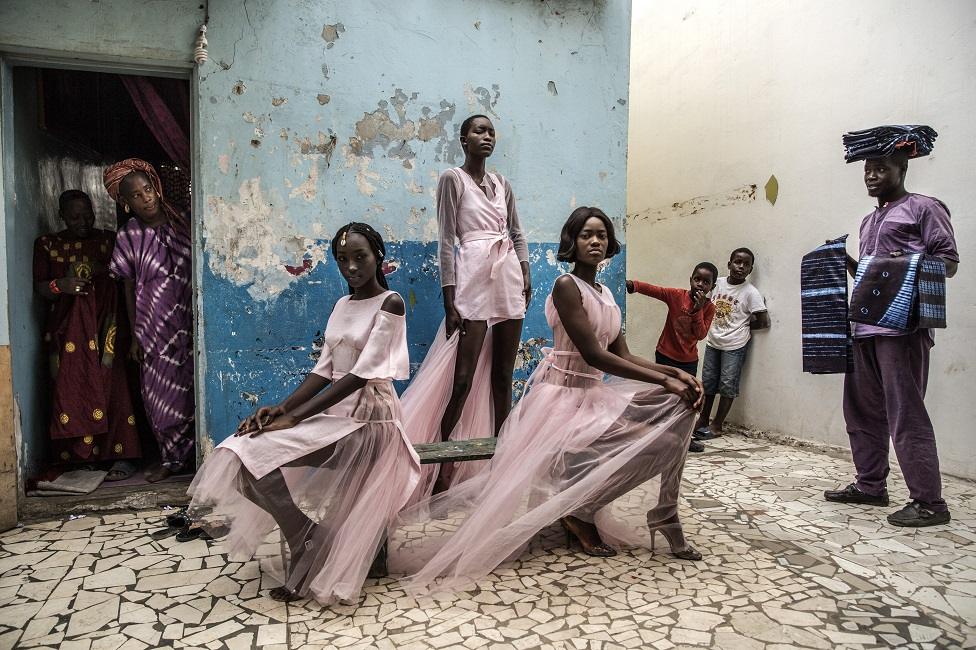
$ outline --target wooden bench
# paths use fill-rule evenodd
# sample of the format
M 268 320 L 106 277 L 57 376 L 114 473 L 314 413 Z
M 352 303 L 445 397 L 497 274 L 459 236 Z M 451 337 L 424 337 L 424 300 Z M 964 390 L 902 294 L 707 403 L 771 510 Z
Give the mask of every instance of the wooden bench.
M 419 455 L 421 464 L 436 464 L 491 459 L 495 451 L 497 438 L 491 437 L 454 441 L 440 442 L 421 444 L 415 444 L 414 448 Z
M 422 465 L 492 459 L 498 438 L 491 437 L 454 441 L 439 442 L 413 445 L 418 454 Z M 384 541 L 378 554 L 373 563 L 369 573 L 369 577 L 383 577 L 387 575 L 387 541 Z

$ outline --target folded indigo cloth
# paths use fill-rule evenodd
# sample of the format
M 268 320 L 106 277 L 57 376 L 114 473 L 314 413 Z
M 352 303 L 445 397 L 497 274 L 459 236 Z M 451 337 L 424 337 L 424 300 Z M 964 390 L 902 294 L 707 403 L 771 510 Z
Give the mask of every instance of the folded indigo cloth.
M 859 262 L 851 298 L 850 320 L 901 331 L 909 331 L 919 328 L 946 328 L 945 291 L 945 265 L 941 258 L 915 253 L 895 257 L 865 255 Z
M 922 328 L 947 328 L 946 309 L 946 267 L 943 259 L 935 256 L 923 255 L 920 264 L 917 276 L 918 296 L 918 320 L 917 327 Z
M 847 234 L 823 245 L 803 256 L 800 269 L 802 349 L 803 371 L 817 374 L 844 373 L 853 372 L 853 357 L 852 340 L 848 318 L 848 292 L 845 243 Z
M 938 133 L 927 125 L 886 125 L 847 133 L 842 137 L 845 150 L 845 161 L 849 163 L 870 158 L 880 158 L 890 155 L 897 150 L 903 150 L 910 159 L 928 155 L 932 150 Z

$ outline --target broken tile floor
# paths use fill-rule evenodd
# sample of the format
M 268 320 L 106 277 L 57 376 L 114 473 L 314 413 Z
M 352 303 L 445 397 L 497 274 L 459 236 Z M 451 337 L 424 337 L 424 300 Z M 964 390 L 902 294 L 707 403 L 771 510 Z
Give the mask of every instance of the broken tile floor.
M 692 542 L 707 555 L 702 563 L 689 563 L 643 550 L 623 552 L 613 559 L 596 559 L 561 547 L 561 533 L 553 526 L 517 564 L 504 566 L 476 591 L 443 600 L 408 598 L 393 579 L 370 580 L 359 605 L 324 608 L 307 601 L 285 605 L 265 597 L 273 583 L 260 573 L 258 560 L 230 564 L 218 543 L 153 541 L 146 534 L 160 527 L 162 511 L 90 515 L 70 520 L 34 522 L 0 536 L 0 648 L 139 649 L 150 647 L 225 648 L 677 648 L 783 649 L 788 648 L 976 648 L 976 483 L 947 477 L 945 495 L 954 516 L 949 526 L 917 530 L 890 527 L 883 518 L 908 497 L 899 474 L 891 476 L 892 507 L 876 508 L 825 503 L 820 492 L 845 483 L 851 474 L 850 462 L 817 452 L 736 435 L 713 442 L 707 452 L 689 457 L 681 515 Z M 277 548 L 270 543 L 261 549 L 269 555 Z

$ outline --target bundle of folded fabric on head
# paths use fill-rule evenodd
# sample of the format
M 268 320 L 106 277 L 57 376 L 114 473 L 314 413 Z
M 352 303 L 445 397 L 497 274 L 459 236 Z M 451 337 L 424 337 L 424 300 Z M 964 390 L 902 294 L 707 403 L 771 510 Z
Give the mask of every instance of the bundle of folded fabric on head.
M 896 256 L 864 256 L 859 260 L 850 305 L 850 320 L 862 323 L 898 330 L 937 328 L 946 328 L 945 289 L 946 271 L 945 262 L 940 258 L 919 253 Z
M 927 125 L 887 125 L 843 134 L 843 142 L 845 149 L 845 159 L 847 163 L 874 158 L 883 158 L 897 151 L 905 152 L 908 158 L 915 158 L 928 155 L 932 150 L 938 133 Z
M 802 356 L 803 371 L 815 374 L 844 373 L 853 372 L 853 349 L 848 318 L 846 252 L 846 234 L 819 247 L 802 258 L 800 276 L 801 300 Z

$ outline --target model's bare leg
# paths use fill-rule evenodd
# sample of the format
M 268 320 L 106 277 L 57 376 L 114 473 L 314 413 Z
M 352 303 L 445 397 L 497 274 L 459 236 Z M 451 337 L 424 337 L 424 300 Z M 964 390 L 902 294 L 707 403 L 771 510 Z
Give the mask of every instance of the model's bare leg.
M 488 329 L 487 321 L 464 321 L 464 334 L 460 336 L 455 367 L 452 392 L 441 421 L 440 432 L 442 441 L 447 441 L 458 422 L 471 389 L 478 362 Z M 438 469 L 438 475 L 432 491 L 436 494 L 448 488 L 453 467 L 448 464 L 441 464 Z
M 462 411 L 471 388 L 478 361 L 488 329 L 486 321 L 464 321 L 465 334 L 460 336 L 454 373 L 454 382 L 451 395 L 442 417 L 440 430 L 442 442 L 448 440 L 450 435 L 460 418 Z
M 493 341 L 491 355 L 491 391 L 494 414 L 494 434 L 497 435 L 512 408 L 512 386 L 515 361 L 521 339 L 521 335 L 523 323 L 522 319 L 512 319 L 497 323 L 492 328 Z

